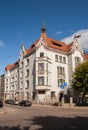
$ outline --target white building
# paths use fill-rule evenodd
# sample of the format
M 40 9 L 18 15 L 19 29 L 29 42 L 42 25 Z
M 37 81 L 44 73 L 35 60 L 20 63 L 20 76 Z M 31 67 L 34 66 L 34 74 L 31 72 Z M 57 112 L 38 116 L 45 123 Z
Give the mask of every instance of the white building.
M 82 49 L 78 41 L 78 36 L 76 36 L 74 37 L 74 41 L 70 44 L 68 45 L 63 42 L 50 38 L 46 35 L 46 29 L 44 25 L 42 25 L 40 38 L 31 45 L 29 49 L 26 50 L 22 44 L 20 55 L 19 58 L 17 62 L 11 65 L 7 65 L 5 69 L 5 99 L 7 99 L 11 98 L 20 100 L 25 99 L 32 99 L 36 97 L 40 100 L 44 100 L 46 96 L 47 97 L 59 97 L 60 93 L 61 93 L 65 95 L 69 94 L 66 91 L 70 89 L 70 85 L 72 78 L 72 74 L 74 70 L 76 65 L 81 62 L 83 62 L 84 58 L 86 58 L 86 57 L 83 53 Z

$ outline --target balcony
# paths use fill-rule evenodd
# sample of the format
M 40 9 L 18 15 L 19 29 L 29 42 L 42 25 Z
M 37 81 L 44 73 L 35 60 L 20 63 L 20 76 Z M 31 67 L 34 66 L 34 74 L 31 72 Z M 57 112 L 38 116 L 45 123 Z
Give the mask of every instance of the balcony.
M 37 71 L 37 75 L 48 75 L 48 71 Z
M 50 90 L 51 89 L 50 86 L 36 86 L 36 90 Z
M 67 78 L 66 77 L 65 74 L 58 74 L 58 78 L 63 79 Z
M 51 59 L 47 57 L 36 57 L 36 62 L 43 61 L 51 62 L 50 61 Z

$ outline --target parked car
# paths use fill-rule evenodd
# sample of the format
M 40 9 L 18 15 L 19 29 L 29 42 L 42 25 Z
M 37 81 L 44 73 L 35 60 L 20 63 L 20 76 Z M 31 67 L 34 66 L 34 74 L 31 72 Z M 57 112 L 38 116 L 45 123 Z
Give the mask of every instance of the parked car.
M 6 104 L 17 105 L 19 104 L 19 102 L 15 100 L 9 99 L 5 100 L 5 102 Z
M 8 99 L 4 101 L 6 102 L 4 103 L 14 105 L 14 100 L 10 99 Z
M 31 106 L 33 104 L 28 100 L 23 100 L 19 102 L 19 106 Z
M 3 103 L 0 99 L 0 107 L 3 107 Z

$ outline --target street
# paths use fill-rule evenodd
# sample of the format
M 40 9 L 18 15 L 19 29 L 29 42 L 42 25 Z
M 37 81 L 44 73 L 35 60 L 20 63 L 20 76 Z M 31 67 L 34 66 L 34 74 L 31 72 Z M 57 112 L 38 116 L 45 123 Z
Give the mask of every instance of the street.
M 0 130 L 88 130 L 88 108 L 86 107 L 79 107 L 67 108 L 49 107 L 39 106 L 25 107 L 10 105 L 5 105 L 3 109 L 7 112 L 5 113 L 0 115 Z

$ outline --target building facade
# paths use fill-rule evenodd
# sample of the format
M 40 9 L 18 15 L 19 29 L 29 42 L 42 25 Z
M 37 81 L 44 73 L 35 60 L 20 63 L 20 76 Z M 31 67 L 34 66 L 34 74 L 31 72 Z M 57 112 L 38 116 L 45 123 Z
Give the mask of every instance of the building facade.
M 42 102 L 47 98 L 55 98 L 60 96 L 60 94 L 67 96 L 68 96 L 68 89 L 69 91 L 71 87 L 72 75 L 74 70 L 77 64 L 83 62 L 86 57 L 84 54 L 82 49 L 78 41 L 78 36 L 75 36 L 73 42 L 68 45 L 63 42 L 48 37 L 46 33 L 46 29 L 44 25 L 42 25 L 41 29 L 41 33 L 40 38 L 36 41 L 26 50 L 24 46 L 24 44 L 22 44 L 19 58 L 17 62 L 10 65 L 7 65 L 5 69 L 5 99 L 10 99 L 8 98 L 20 100 L 25 99 L 31 100 L 37 98 L 37 100 Z
M 0 77 L 0 100 L 4 100 L 4 92 L 5 80 L 4 74 L 3 73 Z

